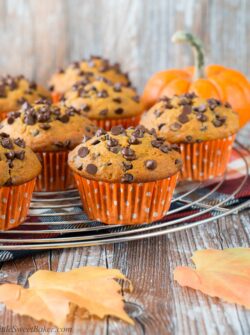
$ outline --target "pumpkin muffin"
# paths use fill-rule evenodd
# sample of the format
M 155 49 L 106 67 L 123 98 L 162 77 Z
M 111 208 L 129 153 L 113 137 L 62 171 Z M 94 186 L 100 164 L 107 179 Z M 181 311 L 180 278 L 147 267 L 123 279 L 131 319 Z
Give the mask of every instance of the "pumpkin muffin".
M 44 97 L 48 98 L 51 96 L 47 90 L 33 82 L 30 81 L 23 76 L 22 75 L 18 76 L 12 76 L 8 75 L 6 76 L 0 77 L 0 121 L 4 119 L 9 111 L 17 111 L 25 101 L 31 103 L 40 98 Z
M 109 133 L 99 128 L 95 136 L 76 147 L 69 155 L 69 165 L 74 172 L 84 208 L 90 218 L 109 224 L 136 224 L 147 223 L 161 219 L 166 214 L 169 207 L 179 171 L 182 165 L 178 146 L 169 144 L 163 137 L 158 138 L 153 130 L 149 131 L 144 126 L 131 127 L 126 130 L 121 126 L 114 126 Z
M 7 119 L 1 123 L 1 130 L 12 136 L 14 135 L 24 139 L 27 144 L 39 155 L 43 163 L 43 171 L 39 176 L 36 190 L 41 191 L 55 191 L 62 190 L 74 187 L 74 180 L 67 164 L 68 152 L 81 142 L 84 135 L 91 136 L 95 133 L 96 127 L 91 122 L 72 107 L 68 107 L 50 103 L 44 99 L 40 99 L 33 104 L 25 103 L 19 111 L 9 113 Z
M 182 178 L 190 180 L 201 180 L 212 179 L 215 177 L 220 176 L 224 173 L 229 160 L 235 135 L 239 128 L 239 117 L 237 113 L 232 110 L 231 106 L 216 99 L 211 99 L 205 100 L 191 93 L 185 95 L 175 96 L 171 99 L 164 97 L 147 112 L 143 116 L 140 123 L 146 127 L 150 126 L 155 128 L 158 136 L 165 136 L 170 143 L 180 144 L 181 148 L 183 163 Z
M 37 157 L 30 148 L 27 147 L 25 141 L 20 138 L 11 139 L 9 135 L 0 131 L 0 230 L 7 230 L 15 227 L 21 224 L 26 218 L 33 190 L 35 186 L 36 178 L 39 174 L 41 170 L 41 165 Z
M 100 76 L 109 80 L 115 83 L 119 82 L 125 86 L 129 86 L 130 82 L 128 74 L 122 72 L 119 63 L 110 64 L 109 60 L 103 58 L 98 56 L 91 56 L 88 60 L 84 60 L 70 64 L 66 69 L 60 69 L 57 73 L 53 74 L 49 82 L 49 86 L 52 93 L 53 99 L 57 102 L 63 94 L 67 91 L 78 81 L 93 81 L 95 78 Z
M 84 81 L 77 82 L 63 97 L 63 103 L 67 106 L 71 106 L 84 113 L 89 118 L 97 124 L 97 126 L 106 130 L 110 130 L 113 126 L 122 125 L 125 127 L 136 126 L 139 122 L 142 111 L 142 107 L 139 97 L 134 89 L 130 87 L 125 87 L 118 83 L 114 83 L 104 78 L 96 78 L 93 82 L 86 85 Z

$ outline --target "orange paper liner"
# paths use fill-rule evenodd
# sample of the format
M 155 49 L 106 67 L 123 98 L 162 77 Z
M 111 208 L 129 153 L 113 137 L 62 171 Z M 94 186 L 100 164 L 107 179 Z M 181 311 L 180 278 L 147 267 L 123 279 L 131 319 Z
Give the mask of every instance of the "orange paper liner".
M 165 179 L 152 182 L 124 184 L 122 183 L 112 183 L 90 180 L 75 174 L 76 183 L 79 190 L 84 209 L 90 219 L 96 220 L 108 224 L 125 224 L 130 225 L 135 224 L 150 223 L 158 220 L 165 216 L 169 208 L 174 190 L 177 182 L 178 174 L 177 174 Z
M 51 95 L 53 104 L 54 103 L 58 103 L 60 100 L 63 94 L 56 92 L 52 92 Z
M 0 122 L 7 118 L 7 116 L 9 112 L 6 112 L 0 111 Z
M 18 186 L 8 186 L 0 187 L 0 230 L 8 230 L 18 226 L 25 221 L 28 212 L 33 191 L 36 183 L 36 178 L 26 183 Z
M 38 176 L 35 191 L 39 192 L 43 191 L 48 192 L 63 191 L 63 190 L 75 188 L 75 183 L 73 174 L 70 169 L 67 162 L 68 160 L 68 151 L 62 151 L 58 152 L 49 152 L 37 153 L 42 163 L 43 168 L 41 174 Z
M 181 174 L 181 179 L 185 180 L 194 181 L 202 181 L 215 178 L 223 175 L 225 171 L 230 158 L 233 143 L 235 139 L 235 135 L 226 138 L 214 140 L 206 141 L 199 143 L 181 144 L 181 151 L 183 163 L 183 166 Z
M 127 128 L 131 126 L 135 127 L 136 126 L 139 124 L 141 117 L 141 115 L 138 116 L 125 118 L 113 119 L 102 119 L 104 120 L 98 119 L 91 119 L 97 126 L 99 128 L 103 128 L 104 130 L 108 131 L 114 126 L 122 125 L 125 128 Z

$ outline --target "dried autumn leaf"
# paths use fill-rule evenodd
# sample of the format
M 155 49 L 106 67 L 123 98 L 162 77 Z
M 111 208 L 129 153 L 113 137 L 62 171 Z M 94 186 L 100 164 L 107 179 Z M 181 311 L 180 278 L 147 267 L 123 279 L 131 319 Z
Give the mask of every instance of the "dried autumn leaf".
M 5 284 L 0 286 L 0 301 L 6 304 L 6 307 L 21 315 L 27 315 L 32 317 L 37 320 L 45 320 L 51 322 L 61 328 L 65 323 L 70 313 L 72 304 L 77 306 L 85 310 L 90 314 L 102 318 L 108 315 L 115 316 L 133 325 L 133 320 L 126 314 L 122 297 L 120 293 L 121 289 L 120 285 L 113 278 L 126 280 L 126 278 L 119 270 L 94 267 L 85 267 L 66 272 L 59 273 L 43 270 L 38 271 L 29 278 L 29 288 L 25 289 L 19 285 L 11 284 Z
M 5 304 L 7 308 L 13 311 L 18 314 L 32 317 L 38 321 L 45 320 L 52 323 L 58 327 L 62 327 L 66 322 L 69 311 L 69 304 L 70 302 L 65 296 L 62 300 L 61 292 L 54 291 L 48 290 L 38 290 L 26 289 L 21 286 L 14 284 L 4 284 L 0 286 L 0 301 Z
M 174 278 L 181 286 L 185 286 L 193 288 L 213 297 L 218 297 L 230 303 L 236 303 L 245 306 L 246 308 L 250 308 L 250 248 L 230 248 L 232 249 L 218 250 L 211 249 L 196 251 L 193 256 L 192 259 L 197 269 L 192 269 L 188 267 L 177 267 L 174 272 Z

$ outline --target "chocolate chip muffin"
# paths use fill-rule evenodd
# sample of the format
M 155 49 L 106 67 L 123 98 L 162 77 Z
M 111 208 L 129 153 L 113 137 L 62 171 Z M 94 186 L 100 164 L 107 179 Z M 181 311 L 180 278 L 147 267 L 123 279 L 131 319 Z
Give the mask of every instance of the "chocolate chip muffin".
M 239 118 L 237 113 L 232 110 L 231 106 L 227 103 L 223 103 L 216 99 L 212 99 L 204 100 L 192 93 L 174 97 L 170 99 L 166 97 L 156 104 L 147 112 L 143 116 L 140 123 L 146 127 L 155 127 L 158 136 L 165 136 L 170 143 L 180 144 L 184 163 L 183 168 L 183 177 L 190 180 L 201 180 L 212 179 L 223 174 L 229 159 L 234 137 L 239 128 Z
M 7 118 L 1 124 L 2 131 L 12 136 L 14 135 L 24 139 L 27 144 L 39 155 L 43 163 L 43 170 L 38 179 L 37 190 L 41 191 L 52 191 L 61 190 L 74 187 L 73 177 L 67 165 L 67 160 L 68 152 L 81 142 L 83 136 L 92 136 L 97 128 L 91 122 L 72 107 L 68 107 L 50 103 L 44 99 L 40 99 L 34 104 L 25 103 L 19 111 L 9 113 Z
M 85 82 L 77 82 L 64 96 L 63 101 L 66 106 L 72 106 L 81 112 L 96 123 L 98 127 L 104 128 L 105 130 L 109 130 L 116 125 L 121 124 L 125 127 L 136 125 L 139 123 L 141 112 L 142 114 L 142 107 L 139 97 L 134 89 L 130 87 L 125 87 L 118 83 L 114 83 L 104 78 L 98 78 L 92 83 L 85 85 Z
M 163 137 L 157 137 L 154 131 L 150 131 L 142 126 L 132 127 L 126 130 L 121 126 L 114 126 L 109 133 L 100 128 L 95 136 L 76 147 L 69 155 L 69 165 L 74 172 L 83 202 L 84 207 L 91 218 L 110 224 L 120 223 L 125 224 L 131 224 L 155 221 L 165 215 L 169 207 L 171 198 L 176 182 L 177 176 L 182 164 L 178 146 L 169 144 Z
M 98 56 L 91 56 L 90 59 L 72 63 L 65 69 L 61 69 L 51 77 L 49 84 L 50 85 L 50 89 L 56 100 L 67 91 L 78 81 L 85 81 L 90 82 L 94 80 L 95 78 L 100 76 L 109 80 L 115 83 L 120 83 L 126 86 L 130 86 L 130 81 L 127 74 L 122 72 L 119 63 L 110 64 L 109 60 L 103 58 Z
M 21 138 L 10 138 L 8 134 L 0 131 L 0 229 L 5 230 L 10 229 L 19 225 L 25 220 L 33 191 L 35 186 L 36 178 L 39 174 L 41 170 L 41 165 L 37 157 Z
M 34 82 L 27 79 L 23 75 L 13 77 L 13 76 L 8 75 L 0 78 L 0 120 L 3 120 L 8 112 L 13 111 L 17 111 L 25 101 L 30 103 L 42 97 L 50 98 L 50 95 L 48 91 Z

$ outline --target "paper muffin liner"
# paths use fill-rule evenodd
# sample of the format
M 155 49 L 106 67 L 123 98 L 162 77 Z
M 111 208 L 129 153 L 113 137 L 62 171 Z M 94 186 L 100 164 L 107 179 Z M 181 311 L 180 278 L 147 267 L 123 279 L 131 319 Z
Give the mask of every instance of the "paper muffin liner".
M 68 165 L 68 151 L 62 151 L 58 152 L 47 152 L 37 153 L 38 157 L 39 157 L 42 164 L 42 173 L 38 176 L 35 191 L 39 192 L 43 191 L 44 192 L 50 192 L 63 191 L 63 190 L 75 188 L 75 183 L 73 174 Z
M 30 204 L 33 191 L 36 183 L 36 178 L 30 181 L 21 185 L 15 186 L 8 186 L 0 187 L 0 230 L 8 230 L 18 226 L 24 222 L 27 216 Z
M 121 125 L 125 128 L 127 128 L 131 126 L 135 127 L 136 126 L 139 124 L 141 117 L 141 115 L 137 116 L 125 118 L 113 119 L 91 119 L 97 126 L 98 128 L 102 128 L 107 131 L 110 131 L 113 126 L 116 126 Z
M 58 103 L 60 100 L 62 96 L 62 94 L 57 92 L 52 92 L 51 95 L 53 104 L 54 103 Z
M 0 122 L 7 118 L 7 116 L 9 112 L 6 112 L 0 111 Z
M 84 209 L 90 219 L 96 220 L 108 224 L 124 224 L 128 225 L 148 223 L 159 220 L 166 215 L 171 203 L 172 196 L 175 188 L 178 176 L 178 173 L 168 178 L 151 182 L 126 184 L 122 183 L 112 183 L 90 180 L 83 177 L 75 173 L 76 184 L 79 190 Z
M 217 177 L 223 175 L 225 171 L 230 158 L 233 143 L 235 139 L 235 135 L 226 138 L 214 140 L 206 141 L 199 143 L 181 144 L 181 152 L 183 163 L 183 167 L 181 173 L 181 180 L 198 181 L 203 181 Z

